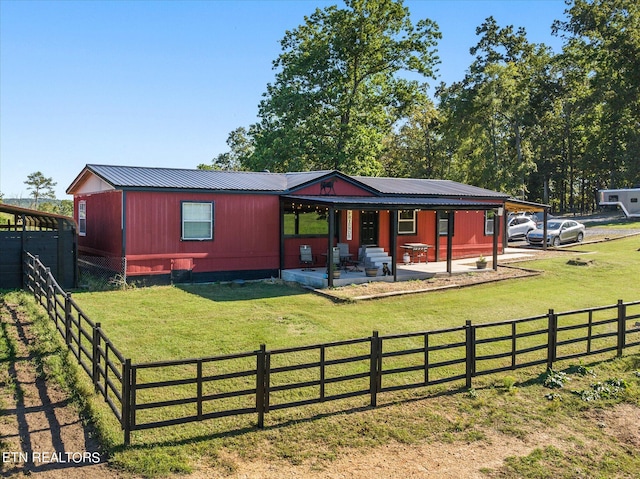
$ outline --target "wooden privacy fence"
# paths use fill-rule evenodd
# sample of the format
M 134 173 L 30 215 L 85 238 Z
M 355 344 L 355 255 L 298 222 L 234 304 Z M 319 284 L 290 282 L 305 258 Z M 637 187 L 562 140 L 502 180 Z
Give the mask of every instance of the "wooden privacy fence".
M 375 331 L 369 337 L 291 348 L 268 350 L 264 344 L 256 351 L 199 358 L 134 364 L 123 357 L 103 333 L 99 324 L 90 321 L 68 294 L 59 287 L 46 267 L 35 257 L 27 254 L 25 286 L 46 309 L 68 346 L 121 423 L 125 444 L 130 444 L 132 431 L 148 429 L 243 414 L 257 414 L 258 427 L 263 427 L 265 414 L 271 411 L 361 396 L 368 396 L 368 405 L 376 407 L 379 393 L 429 386 L 458 381 L 471 389 L 473 377 L 545 364 L 548 369 L 557 361 L 614 351 L 619 357 L 626 348 L 640 347 L 640 328 L 632 321 L 640 318 L 640 301 L 631 302 L 559 313 L 549 309 L 547 314 L 504 322 L 473 324 L 468 320 L 464 326 L 440 330 L 381 336 Z

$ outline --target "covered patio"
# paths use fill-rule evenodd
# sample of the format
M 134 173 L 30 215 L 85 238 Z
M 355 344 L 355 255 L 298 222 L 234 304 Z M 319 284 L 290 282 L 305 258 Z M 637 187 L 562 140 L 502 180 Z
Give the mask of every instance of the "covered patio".
M 505 197 L 467 199 L 436 197 L 402 196 L 368 197 L 332 196 L 287 196 L 281 196 L 281 212 L 285 212 L 305 208 L 325 211 L 328 224 L 325 247 L 321 249 L 326 252 L 329 244 L 333 245 L 340 234 L 336 232 L 336 212 L 355 210 L 362 211 L 387 211 L 390 217 L 388 224 L 388 242 L 390 275 L 385 276 L 367 277 L 364 271 L 356 271 L 342 270 L 341 278 L 334 278 L 333 272 L 336 267 L 324 254 L 327 265 L 314 268 L 285 268 L 284 261 L 281 262 L 281 278 L 288 281 L 294 281 L 318 287 L 328 287 L 372 281 L 404 281 L 412 279 L 426 279 L 438 273 L 452 274 L 458 270 L 477 269 L 474 258 L 467 258 L 456 262 L 454 267 L 453 252 L 453 217 L 456 212 L 489 211 L 493 213 L 491 223 L 491 253 L 487 258 L 490 268 L 497 268 L 498 255 L 500 251 L 500 219 L 503 215 Z M 423 245 L 435 248 L 436 261 L 422 264 L 405 264 L 401 256 L 397 252 L 404 247 L 399 241 L 398 216 L 401 211 L 435 211 L 439 217 L 446 219 L 447 229 L 445 236 L 436 235 L 435 244 Z M 281 241 L 282 249 L 281 258 L 284 258 L 284 249 L 287 239 L 284 234 L 284 227 L 281 227 L 282 234 Z M 439 257 L 440 241 L 446 241 L 445 258 Z
M 517 248 L 506 248 L 503 254 L 497 255 L 497 263 L 488 265 L 486 269 L 479 269 L 476 265 L 477 257 L 459 259 L 448 262 L 426 262 L 407 264 L 399 261 L 393 269 L 396 274 L 384 276 L 379 275 L 372 277 L 366 276 L 365 272 L 349 268 L 340 270 L 340 278 L 333 278 L 332 285 L 329 284 L 328 273 L 326 266 L 320 266 L 312 268 L 303 268 L 289 269 L 282 271 L 281 278 L 286 281 L 296 282 L 309 287 L 320 289 L 331 286 L 336 287 L 380 281 L 392 282 L 397 281 L 424 280 L 436 277 L 472 273 L 484 274 L 493 271 L 501 261 L 511 260 L 530 257 L 536 254 L 536 250 Z

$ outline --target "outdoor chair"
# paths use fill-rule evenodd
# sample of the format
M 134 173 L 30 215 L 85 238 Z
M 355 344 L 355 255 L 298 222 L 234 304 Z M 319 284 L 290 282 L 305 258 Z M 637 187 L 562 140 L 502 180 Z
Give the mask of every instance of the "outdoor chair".
M 348 267 L 353 267 L 352 271 L 360 271 L 359 267 L 358 269 L 359 261 L 353 258 L 353 255 L 349 253 L 349 245 L 346 243 L 337 243 L 337 247 L 339 248 L 340 252 L 340 262 L 342 267 L 346 272 Z
M 336 246 L 334 246 L 331 250 L 331 259 L 333 260 L 333 264 L 336 269 L 340 269 L 340 267 L 342 264 L 342 262 L 340 258 L 340 250 L 341 249 Z
M 306 265 L 308 268 L 303 267 L 302 270 L 308 269 L 314 265 L 314 260 L 311 247 L 310 245 L 300 245 L 300 260 L 301 264 Z M 310 270 L 313 271 L 313 269 Z

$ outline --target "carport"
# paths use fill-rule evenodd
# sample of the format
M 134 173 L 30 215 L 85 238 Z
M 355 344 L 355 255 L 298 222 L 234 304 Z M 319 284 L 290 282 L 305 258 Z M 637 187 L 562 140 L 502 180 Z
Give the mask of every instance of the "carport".
M 550 209 L 549 205 L 530 202 L 511 198 L 505 202 L 505 210 L 508 212 L 529 212 L 534 213 L 543 212 L 543 237 L 546 238 L 547 234 L 547 228 L 548 214 Z M 503 239 L 503 247 L 507 247 L 508 238 L 507 229 L 507 225 L 508 221 L 505 221 L 503 225 L 504 230 Z M 545 251 L 547 247 L 546 241 L 543 241 L 542 247 Z

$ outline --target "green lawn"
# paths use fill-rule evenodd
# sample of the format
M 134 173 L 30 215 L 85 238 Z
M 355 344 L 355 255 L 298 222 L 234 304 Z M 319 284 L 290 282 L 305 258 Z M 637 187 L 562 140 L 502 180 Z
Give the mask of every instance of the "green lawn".
M 628 386 L 621 394 L 586 403 L 570 391 L 587 390 L 594 379 L 574 374 L 572 384 L 561 391 L 562 399 L 550 401 L 544 397 L 551 391 L 542 385 L 544 366 L 474 379 L 473 391 L 444 394 L 462 385 L 432 387 L 380 395 L 378 409 L 367 409 L 367 398 L 358 398 L 267 413 L 265 430 L 255 429 L 255 414 L 133 433 L 133 447 L 124 450 L 118 444 L 122 436 L 117 423 L 98 397 L 91 401 L 103 438 L 107 438 L 114 465 L 148 476 L 162 476 L 171 472 L 189 472 L 198 463 L 232 473 L 235 466 L 222 451 L 229 451 L 242 459 L 308 461 L 329 469 L 332 459 L 355 449 L 397 442 L 409 444 L 424 442 L 483 441 L 487 429 L 522 439 L 539 430 L 550 430 L 568 445 L 566 449 L 548 448 L 536 450 L 531 456 L 507 461 L 501 469 L 485 472 L 488 477 L 554 477 L 539 472 L 553 463 L 554 471 L 583 469 L 592 472 L 592 477 L 631 477 L 640 467 L 640 458 L 629 454 L 627 445 L 611 439 L 589 417 L 590 411 L 624 402 L 640 407 L 640 358 L 636 355 L 592 365 L 599 379 L 623 378 Z M 274 349 L 369 336 L 374 329 L 382 335 L 462 326 L 467 319 L 477 324 L 545 314 L 549 308 L 565 311 L 640 299 L 637 277 L 640 270 L 640 237 L 575 247 L 561 257 L 522 264 L 545 272 L 540 276 L 454 290 L 339 305 L 304 290 L 271 283 L 248 283 L 242 287 L 226 285 L 197 285 L 132 289 L 125 291 L 74 294 L 75 300 L 93 321 L 99 322 L 116 346 L 136 363 L 149 361 L 210 356 L 257 349 L 261 342 Z M 593 267 L 568 266 L 567 260 L 578 256 L 595 260 Z M 141 411 L 140 419 L 156 420 L 168 418 L 159 410 Z M 558 368 L 612 358 L 614 354 L 559 364 Z M 612 462 L 597 459 L 604 453 L 613 458 L 619 474 L 611 474 Z M 171 397 L 184 397 L 186 391 L 178 386 Z M 587 436 L 590 440 L 588 447 L 579 441 Z M 145 380 L 161 380 L 150 374 Z M 148 392 L 147 400 L 159 399 Z
M 640 290 L 636 281 L 640 265 L 640 237 L 625 240 L 573 247 L 584 253 L 568 253 L 558 258 L 523 263 L 526 267 L 545 271 L 540 276 L 452 291 L 423 294 L 356 303 L 338 304 L 304 290 L 266 282 L 237 287 L 226 285 L 189 285 L 178 287 L 155 287 L 121 291 L 74 294 L 75 299 L 88 316 L 99 323 L 125 356 L 137 362 L 215 355 L 257 349 L 262 342 L 272 349 L 368 336 L 376 329 L 381 335 L 462 326 L 467 319 L 477 323 L 522 318 L 546 313 L 550 307 L 561 311 L 611 304 L 620 299 L 627 301 L 640 299 Z M 567 259 L 582 257 L 595 260 L 595 266 L 585 267 L 567 265 Z

